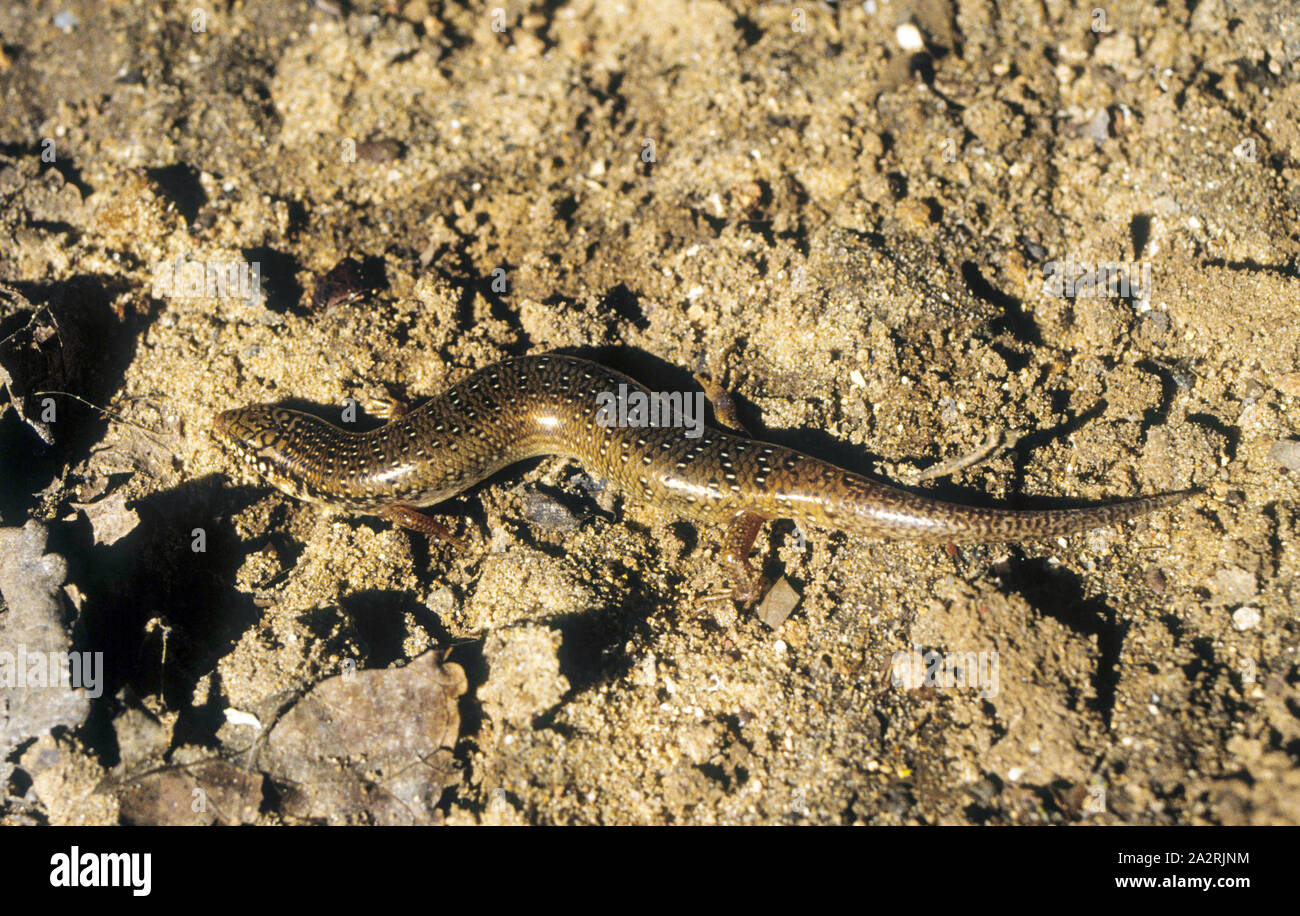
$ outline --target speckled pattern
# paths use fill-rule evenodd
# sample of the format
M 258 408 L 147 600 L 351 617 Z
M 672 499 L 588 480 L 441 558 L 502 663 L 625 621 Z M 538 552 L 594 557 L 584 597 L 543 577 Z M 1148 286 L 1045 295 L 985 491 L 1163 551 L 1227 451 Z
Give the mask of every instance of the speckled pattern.
M 1191 491 L 1168 493 L 1088 508 L 1053 510 L 1018 510 L 970 507 L 923 497 L 873 481 L 797 451 L 708 428 L 694 439 L 680 426 L 649 428 L 604 426 L 597 422 L 597 395 L 627 385 L 629 390 L 649 391 L 625 375 L 592 362 L 568 356 L 546 355 L 512 359 L 480 370 L 417 409 L 374 430 L 352 433 L 306 413 L 265 405 L 225 411 L 216 418 L 215 431 L 275 486 L 298 498 L 347 509 L 374 512 L 397 506 L 427 506 L 451 497 L 515 462 L 541 454 L 576 458 L 588 471 L 613 479 L 626 490 L 690 520 L 729 525 L 741 515 L 792 519 L 803 525 L 842 530 L 851 534 L 945 543 L 992 542 L 1058 536 L 1119 522 L 1182 501 Z

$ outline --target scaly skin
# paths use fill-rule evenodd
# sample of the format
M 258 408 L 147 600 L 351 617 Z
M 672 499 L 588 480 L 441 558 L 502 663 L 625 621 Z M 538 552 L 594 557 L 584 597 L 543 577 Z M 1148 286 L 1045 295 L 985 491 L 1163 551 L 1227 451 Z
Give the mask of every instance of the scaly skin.
M 726 561 L 741 582 L 735 596 L 752 601 L 759 587 L 746 558 L 763 520 L 789 517 L 803 526 L 837 529 L 854 535 L 939 543 L 997 542 L 1055 537 L 1115 523 L 1180 502 L 1193 491 L 1167 493 L 1082 509 L 1022 510 L 971 507 L 923 497 L 863 477 L 794 450 L 706 427 L 701 437 L 689 438 L 682 427 L 606 427 L 597 422 L 597 394 L 620 389 L 648 391 L 630 378 L 598 364 L 564 355 L 515 358 L 480 370 L 417 409 L 368 432 L 350 432 L 307 414 L 265 404 L 225 412 L 216 417 L 215 431 L 274 485 L 297 498 L 344 509 L 384 514 L 409 527 L 445 536 L 446 530 L 412 510 L 453 497 L 510 464 L 539 455 L 563 455 L 577 460 L 590 472 L 616 481 L 623 489 L 676 514 L 703 523 L 728 526 Z

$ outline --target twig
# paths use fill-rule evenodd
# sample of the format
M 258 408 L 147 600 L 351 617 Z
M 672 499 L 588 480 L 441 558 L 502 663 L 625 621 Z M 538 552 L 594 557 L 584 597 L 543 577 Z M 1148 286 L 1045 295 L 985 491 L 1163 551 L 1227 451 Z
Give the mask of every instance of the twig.
M 1018 436 L 1009 436 L 1005 430 L 998 429 L 989 433 L 981 444 L 974 450 L 966 454 L 939 463 L 923 470 L 916 475 L 915 480 L 918 482 L 950 475 L 983 462 L 995 455 L 1014 447 L 1019 438 Z
M 136 429 L 147 435 L 160 447 L 166 447 L 167 443 L 156 431 L 139 423 L 129 420 L 117 413 L 70 392 L 51 390 L 44 390 L 30 393 L 29 397 L 38 397 L 46 395 L 58 395 L 71 398 L 96 411 L 113 421 Z

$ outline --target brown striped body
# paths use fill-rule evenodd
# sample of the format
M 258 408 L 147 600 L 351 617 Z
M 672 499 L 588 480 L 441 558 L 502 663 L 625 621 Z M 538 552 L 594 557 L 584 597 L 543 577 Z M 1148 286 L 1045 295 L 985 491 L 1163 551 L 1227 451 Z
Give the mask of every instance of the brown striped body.
M 589 472 L 614 480 L 630 494 L 694 521 L 728 526 L 740 516 L 763 519 L 790 518 L 802 525 L 842 530 L 851 534 L 945 543 L 994 542 L 1059 536 L 1117 522 L 1181 501 L 1189 492 L 1162 494 L 1088 508 L 1053 510 L 981 509 L 932 499 L 878 483 L 797 451 L 709 428 L 693 439 L 680 427 L 603 426 L 598 420 L 597 397 L 601 392 L 648 390 L 620 373 L 574 356 L 548 355 L 513 359 L 480 370 L 412 412 L 369 432 L 350 432 L 311 415 L 272 406 L 255 406 L 222 413 L 214 429 L 276 486 L 299 498 L 351 510 L 377 512 L 390 507 L 428 506 L 453 496 L 510 464 L 538 455 L 563 455 L 578 460 Z

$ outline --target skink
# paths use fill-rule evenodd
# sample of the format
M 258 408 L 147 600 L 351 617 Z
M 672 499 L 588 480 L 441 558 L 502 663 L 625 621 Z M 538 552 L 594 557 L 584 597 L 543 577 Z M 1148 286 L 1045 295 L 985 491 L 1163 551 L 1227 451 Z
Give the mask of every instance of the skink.
M 802 526 L 837 529 L 853 535 L 939 543 L 998 542 L 1055 537 L 1118 522 L 1180 502 L 1193 490 L 1158 494 L 1089 508 L 1025 510 L 972 507 L 924 497 L 869 479 L 798 451 L 709 427 L 693 439 L 679 426 L 604 425 L 599 415 L 598 396 L 620 390 L 650 392 L 625 375 L 595 363 L 566 355 L 536 355 L 508 360 L 480 370 L 418 408 L 368 432 L 347 431 L 312 415 L 272 405 L 259 405 L 226 411 L 217 416 L 214 431 L 272 484 L 294 497 L 343 509 L 379 514 L 425 534 L 449 537 L 448 529 L 415 510 L 454 496 L 509 465 L 537 455 L 560 455 L 576 459 L 590 472 L 612 479 L 627 491 L 685 518 L 726 528 L 723 559 L 737 582 L 733 597 L 750 603 L 761 594 L 762 583 L 747 559 L 764 520 L 790 518 Z

